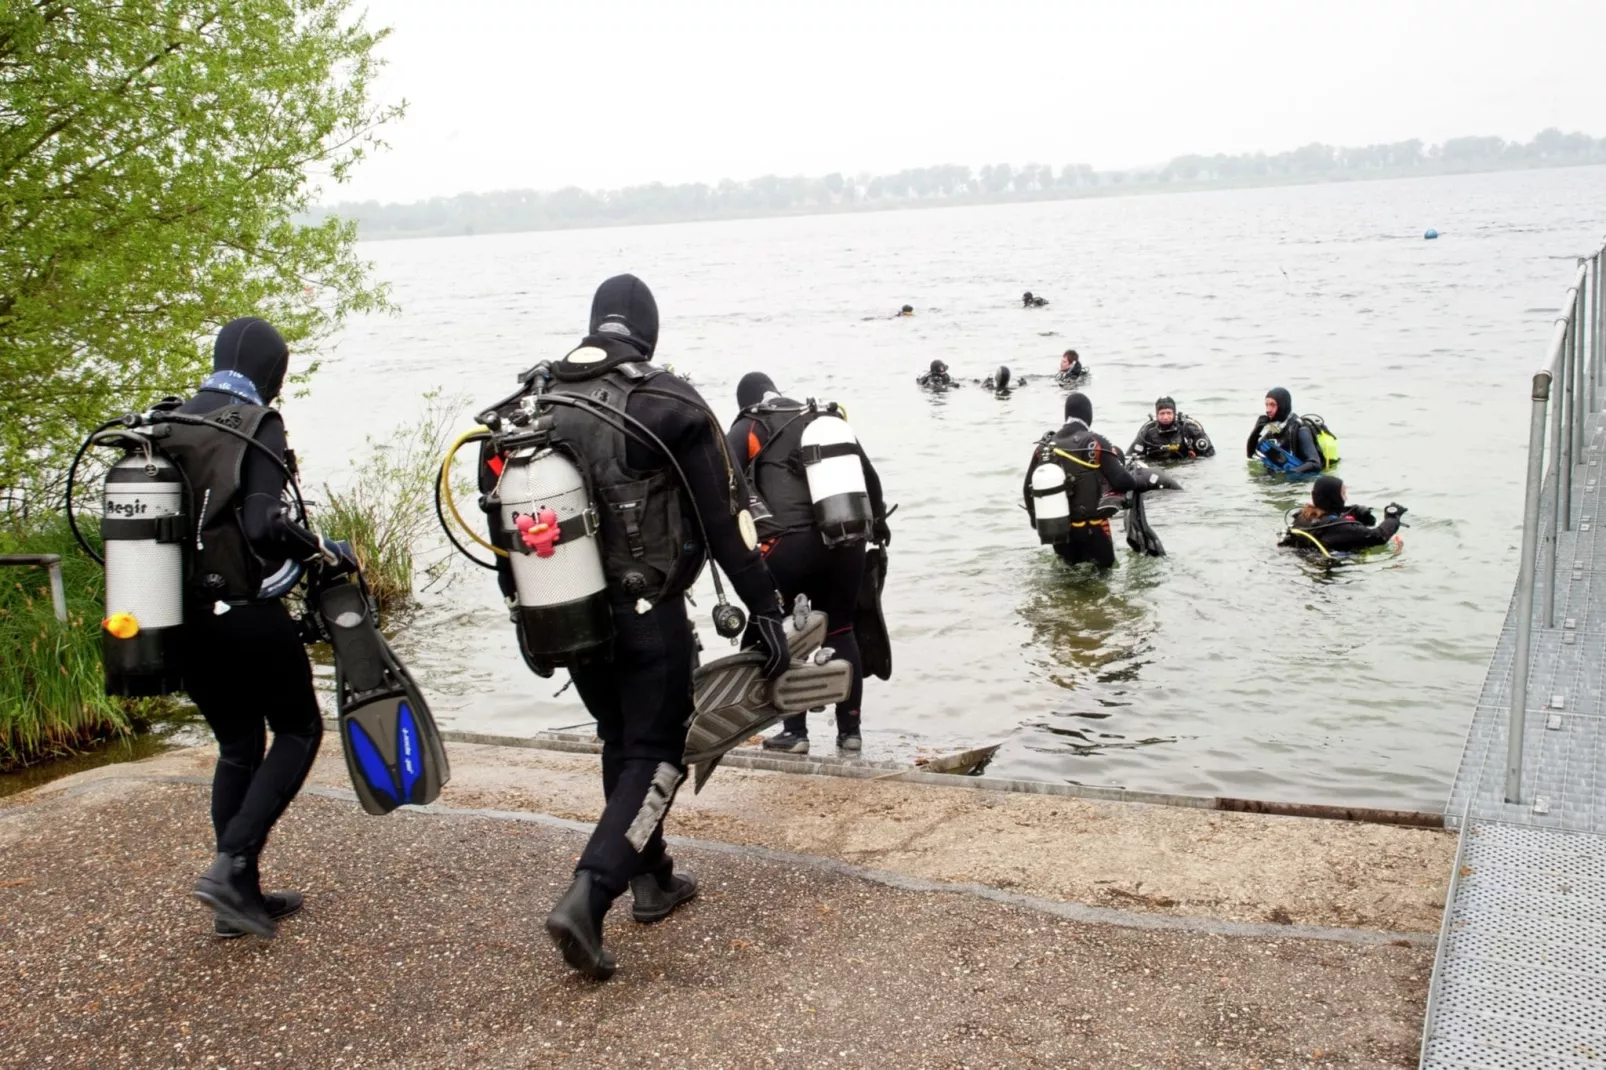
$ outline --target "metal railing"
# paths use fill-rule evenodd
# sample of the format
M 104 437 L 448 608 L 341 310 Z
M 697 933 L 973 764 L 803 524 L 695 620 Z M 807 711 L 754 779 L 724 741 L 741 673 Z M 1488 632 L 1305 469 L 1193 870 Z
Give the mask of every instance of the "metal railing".
M 50 581 L 53 607 L 56 618 L 63 623 L 68 620 L 60 555 L 53 554 L 0 554 L 0 566 L 39 566 L 47 569 Z
M 1524 504 L 1522 545 L 1517 591 L 1517 627 L 1510 698 L 1505 793 L 1507 803 L 1521 803 L 1525 724 L 1533 639 L 1535 589 L 1542 598 L 1541 627 L 1556 629 L 1558 532 L 1573 530 L 1572 505 L 1575 468 L 1584 455 L 1584 426 L 1590 414 L 1598 412 L 1606 391 L 1601 390 L 1603 335 L 1606 331 L 1603 301 L 1602 269 L 1606 266 L 1606 246 L 1580 259 L 1550 340 L 1544 369 L 1533 376 L 1531 417 Z M 1544 485 L 1552 487 L 1548 510 L 1544 506 Z

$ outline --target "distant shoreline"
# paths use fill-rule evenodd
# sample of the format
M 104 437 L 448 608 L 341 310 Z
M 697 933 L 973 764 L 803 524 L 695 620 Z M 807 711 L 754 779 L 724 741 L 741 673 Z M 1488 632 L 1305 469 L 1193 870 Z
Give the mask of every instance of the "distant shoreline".
M 1229 179 L 1122 182 L 1106 185 L 1013 192 L 854 201 L 773 209 L 722 210 L 699 213 L 652 213 L 627 219 L 581 218 L 570 221 L 548 221 L 537 224 L 449 223 L 412 229 L 375 229 L 356 216 L 361 241 L 385 241 L 676 224 L 968 207 L 1117 197 L 1338 184 L 1606 165 L 1604 160 L 1570 160 L 1482 166 L 1428 165 L 1360 170 L 1325 175 L 1252 177 Z M 348 204 L 322 210 L 312 218 L 355 218 L 340 211 L 356 207 Z M 458 198 L 438 198 L 440 202 Z

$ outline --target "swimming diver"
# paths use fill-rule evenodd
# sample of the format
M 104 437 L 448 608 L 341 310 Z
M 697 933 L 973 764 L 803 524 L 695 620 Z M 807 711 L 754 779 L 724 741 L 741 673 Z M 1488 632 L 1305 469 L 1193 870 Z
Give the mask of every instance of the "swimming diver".
M 563 537 L 571 542 L 600 537 L 600 566 L 607 602 L 601 642 L 566 661 L 572 682 L 598 726 L 605 807 L 577 863 L 572 883 L 546 918 L 546 929 L 570 966 L 597 981 L 613 976 L 617 959 L 603 944 L 603 917 L 628 886 L 634 896 L 633 917 L 643 923 L 659 921 L 698 893 L 692 874 L 676 872 L 664 844 L 663 823 L 686 771 L 683 759 L 693 707 L 693 672 L 696 640 L 683 597 L 711 554 L 751 612 L 751 631 L 765 657 L 763 676 L 773 680 L 789 667 L 789 651 L 778 594 L 757 547 L 746 506 L 749 495 L 712 413 L 694 387 L 650 364 L 660 330 L 657 305 L 648 285 L 630 274 L 604 280 L 594 295 L 587 334 L 569 354 L 522 377 L 550 403 L 532 420 L 522 391 L 489 412 L 500 425 L 544 427 L 580 460 L 600 515 Z M 588 620 L 553 617 L 554 635 L 520 637 L 531 668 L 542 671 L 527 651 L 540 639 L 554 650 Z M 480 488 L 489 496 L 514 457 L 500 455 L 487 444 L 480 464 Z M 515 613 L 522 612 L 509 557 L 497 557 L 498 580 Z M 486 505 L 493 541 L 506 550 L 525 531 L 507 532 L 499 509 Z M 562 398 L 585 398 L 609 408 L 605 413 L 593 404 L 557 404 Z
M 1137 494 L 1161 487 L 1177 487 L 1173 480 L 1145 469 L 1129 470 L 1118 448 L 1090 428 L 1093 412 L 1090 398 L 1076 391 L 1064 399 L 1064 425 L 1056 432 L 1045 433 L 1036 446 L 1022 486 L 1026 509 L 1041 537 L 1067 565 L 1091 561 L 1101 572 L 1114 566 L 1115 558 L 1109 519 L 1123 508 L 1126 494 Z
M 1023 307 L 1030 308 L 1041 307 L 1045 306 L 1050 302 L 1046 298 L 1034 295 L 1031 291 L 1026 291 L 1023 295 Z
M 910 305 L 906 304 L 901 307 L 899 312 L 895 314 L 894 318 L 903 317 L 909 317 L 915 314 L 913 307 Z
M 828 618 L 826 644 L 853 667 L 852 691 L 835 709 L 838 748 L 848 751 L 860 751 L 863 666 L 853 622 L 866 565 L 866 538 L 884 547 L 891 541 L 881 483 L 874 467 L 858 443 L 843 447 L 859 462 L 849 474 L 857 485 L 834 487 L 832 493 L 867 494 L 870 523 L 826 536 L 819 522 L 819 510 L 812 496 L 805 435 L 811 423 L 823 415 L 844 416 L 838 407 L 799 402 L 781 395 L 770 377 L 760 371 L 745 374 L 736 389 L 740 412 L 727 434 L 728 450 L 744 468 L 749 487 L 765 509 L 754 509 L 762 553 L 774 581 L 788 605 L 801 593 Z M 806 714 L 786 716 L 781 732 L 762 741 L 765 749 L 806 755 L 809 749 Z
M 1062 385 L 1072 385 L 1077 383 L 1087 374 L 1077 352 L 1073 349 L 1067 349 L 1061 358 L 1055 380 Z
M 1301 507 L 1291 519 L 1278 545 L 1320 553 L 1325 559 L 1339 553 L 1348 553 L 1387 545 L 1396 539 L 1402 516 L 1409 510 L 1393 502 L 1384 508 L 1384 520 L 1379 524 L 1372 510 L 1364 506 L 1346 503 L 1347 489 L 1337 475 L 1323 474 L 1313 482 L 1311 504 Z
M 935 358 L 930 364 L 928 371 L 917 377 L 916 382 L 923 388 L 930 390 L 943 390 L 960 386 L 960 382 L 952 377 L 945 362 Z
M 1186 415 L 1178 412 L 1174 399 L 1165 395 L 1155 402 L 1154 416 L 1140 428 L 1128 452 L 1131 457 L 1154 461 L 1173 461 L 1215 456 L 1215 449 L 1200 423 Z
M 160 446 L 185 475 L 197 510 L 194 555 L 183 590 L 183 684 L 216 738 L 219 754 L 212 781 L 211 814 L 216 840 L 215 861 L 195 885 L 194 895 L 213 909 L 217 937 L 274 936 L 277 922 L 301 910 L 303 895 L 292 891 L 262 893 L 258 860 L 271 830 L 300 789 L 318 752 L 324 728 L 302 633 L 281 600 L 298 583 L 308 562 L 323 559 L 334 573 L 358 571 L 350 544 L 322 537 L 293 521 L 281 497 L 287 482 L 285 469 L 259 450 L 232 436 L 192 424 L 168 423 Z M 283 462 L 291 464 L 282 415 L 268 406 L 278 397 L 288 366 L 289 348 L 277 330 L 261 318 L 245 317 L 227 322 L 214 340 L 213 371 L 177 412 L 212 419 L 255 440 Z
M 994 374 L 980 381 L 979 385 L 984 389 L 992 391 L 996 397 L 1008 397 L 1014 389 L 1025 386 L 1029 380 L 1025 377 L 1013 380 L 1011 371 L 1007 365 L 999 365 Z
M 1332 437 L 1319 417 L 1301 417 L 1293 412 L 1290 392 L 1284 388 L 1275 386 L 1265 395 L 1265 411 L 1257 420 L 1246 443 L 1246 456 L 1252 459 L 1258 457 L 1269 471 L 1291 474 L 1318 473 L 1337 461 L 1335 439 L 1331 455 L 1318 444 L 1318 436 Z

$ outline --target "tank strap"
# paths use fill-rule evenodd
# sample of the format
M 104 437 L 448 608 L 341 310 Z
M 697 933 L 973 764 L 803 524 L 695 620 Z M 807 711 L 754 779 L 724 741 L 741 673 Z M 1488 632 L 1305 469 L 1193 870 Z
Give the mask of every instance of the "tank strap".
M 153 540 L 158 543 L 175 544 L 187 542 L 189 529 L 184 516 L 176 515 L 159 517 L 131 519 L 127 518 L 101 518 L 99 528 L 102 539 L 135 540 Z
M 811 465 L 819 463 L 826 459 L 845 456 L 859 456 L 862 448 L 856 443 L 835 443 L 822 446 L 818 445 L 812 445 L 800 447 L 798 453 L 804 465 Z
M 557 543 L 561 545 L 566 542 L 594 536 L 600 529 L 599 518 L 594 508 L 588 508 L 582 513 L 559 522 L 557 528 L 559 535 Z M 513 550 L 522 553 L 534 553 L 534 550 L 524 545 L 522 539 L 512 538 Z

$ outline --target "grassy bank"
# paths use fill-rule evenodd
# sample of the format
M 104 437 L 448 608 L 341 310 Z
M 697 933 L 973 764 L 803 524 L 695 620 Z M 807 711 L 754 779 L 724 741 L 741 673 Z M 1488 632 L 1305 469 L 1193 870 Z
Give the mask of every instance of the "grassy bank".
M 53 517 L 21 529 L 0 529 L 0 553 L 53 553 L 61 555 L 68 613 L 65 625 L 54 617 L 48 573 L 41 567 L 0 568 L 0 649 L 6 652 L 0 663 L 0 770 L 74 753 L 105 739 L 129 735 L 140 719 L 152 712 L 150 702 L 124 703 L 105 696 L 100 656 L 100 626 L 103 598 L 103 575 L 100 566 L 81 552 L 61 518 Z

